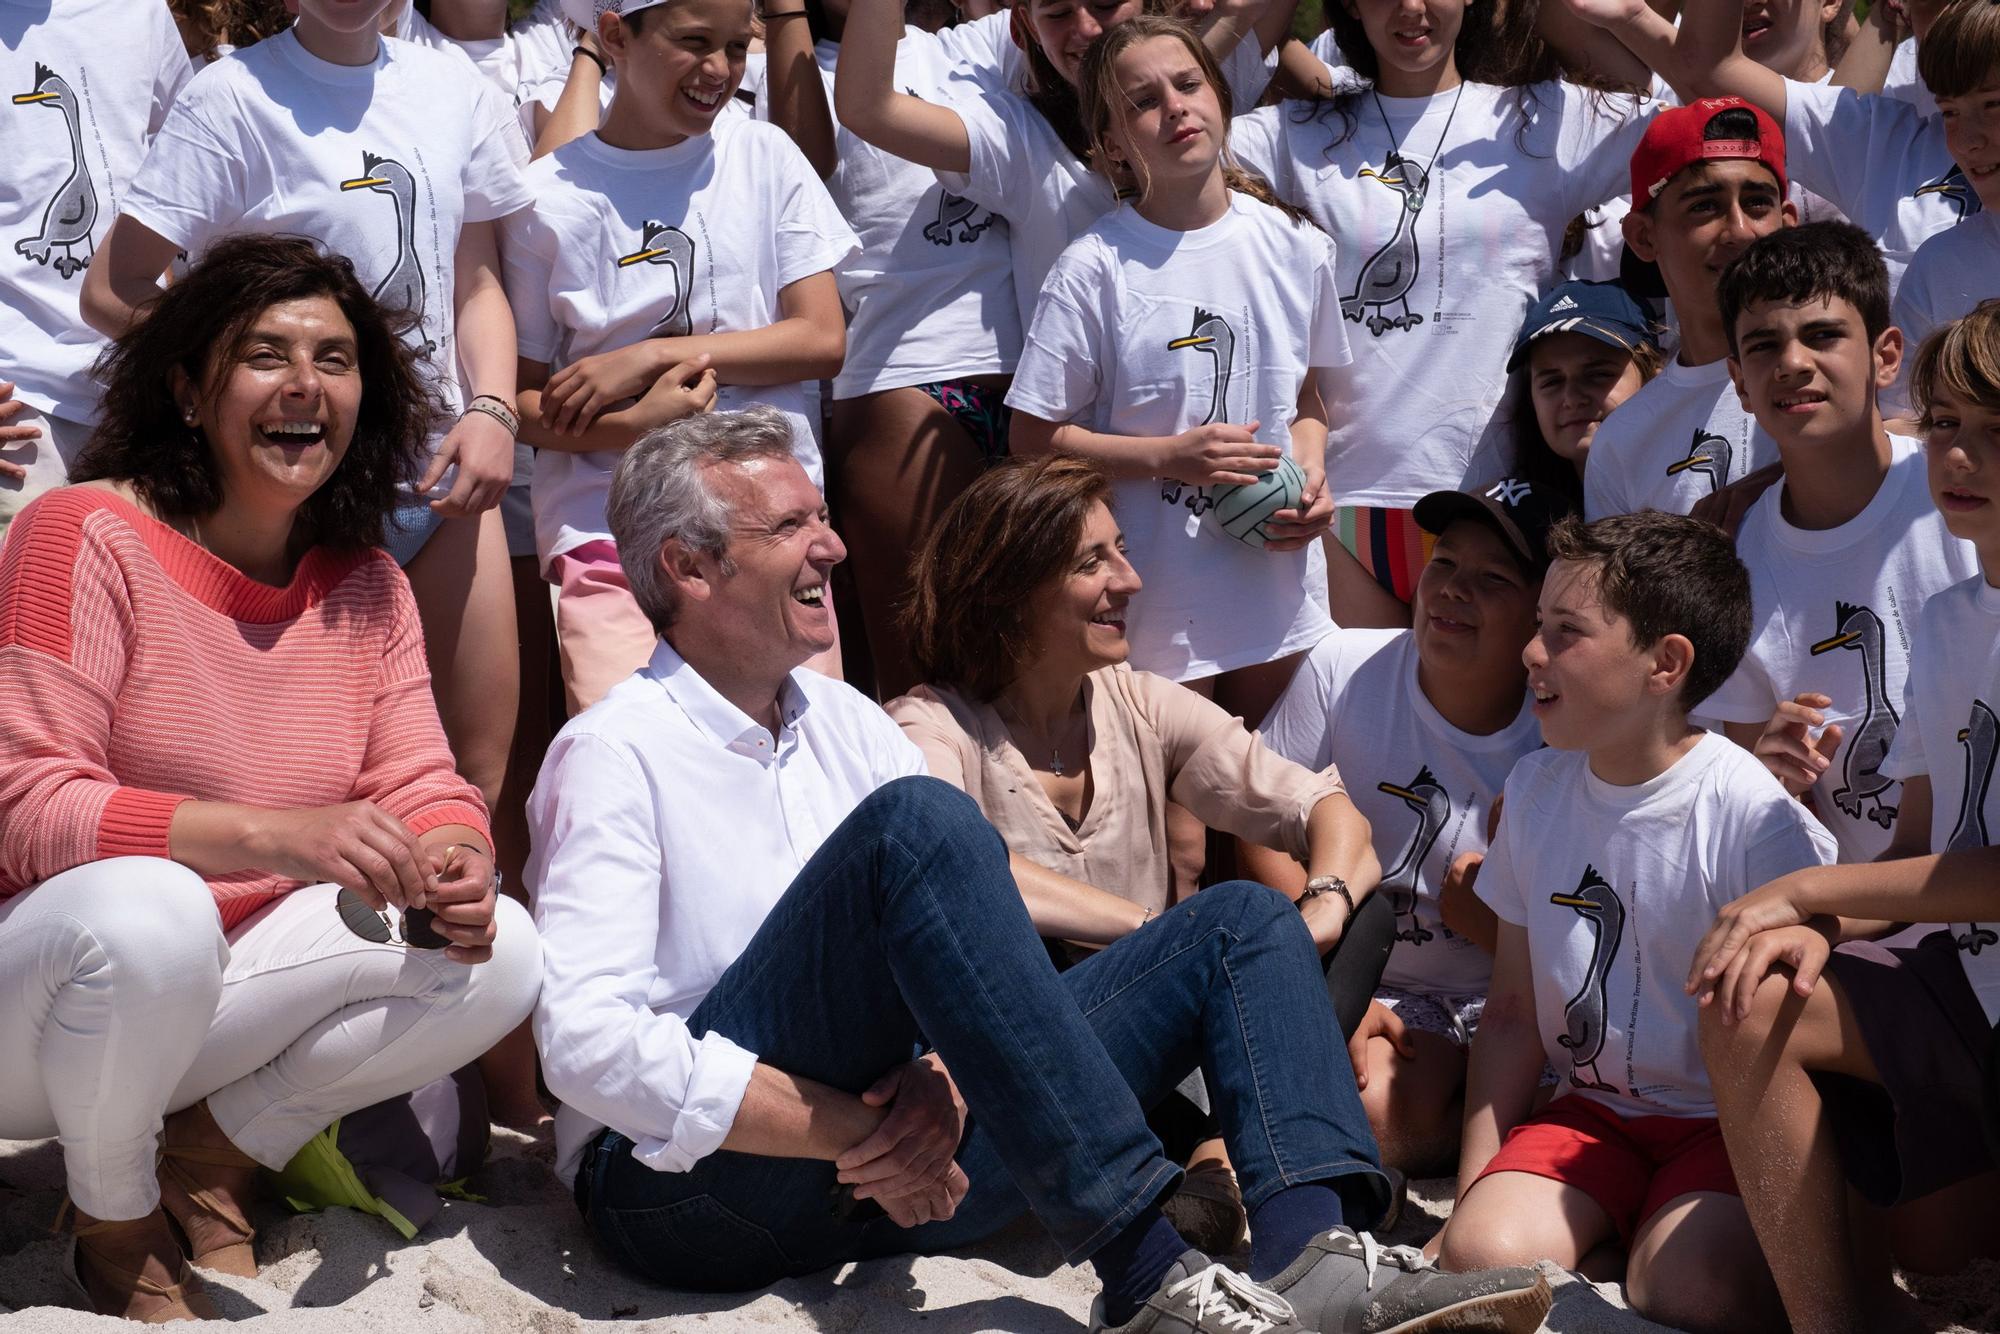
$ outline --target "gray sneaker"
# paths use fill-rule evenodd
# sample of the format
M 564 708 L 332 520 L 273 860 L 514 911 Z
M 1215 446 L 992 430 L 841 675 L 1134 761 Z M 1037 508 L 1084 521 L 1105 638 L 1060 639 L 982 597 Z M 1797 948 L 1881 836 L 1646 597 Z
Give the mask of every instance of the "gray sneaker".
M 1104 1322 L 1101 1296 L 1093 1305 L 1089 1327 L 1092 1334 L 1318 1334 L 1312 1327 L 1299 1323 L 1291 1306 L 1282 1298 L 1196 1250 L 1189 1250 L 1170 1270 L 1146 1305 L 1126 1324 L 1112 1328 Z
M 1267 1284 L 1294 1309 L 1301 1324 L 1326 1334 L 1416 1334 L 1420 1331 L 1491 1330 L 1514 1334 L 1530 1334 L 1539 1328 L 1553 1300 L 1548 1281 L 1533 1267 L 1500 1268 L 1461 1274 L 1444 1273 L 1414 1247 L 1384 1246 L 1368 1234 L 1336 1229 L 1313 1240 L 1289 1267 Z

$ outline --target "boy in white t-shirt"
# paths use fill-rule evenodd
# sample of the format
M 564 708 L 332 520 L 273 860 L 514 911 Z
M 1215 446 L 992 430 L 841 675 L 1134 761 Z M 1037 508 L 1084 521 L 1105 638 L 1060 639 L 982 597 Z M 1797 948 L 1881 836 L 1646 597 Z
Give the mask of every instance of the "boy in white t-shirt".
M 1982 207 L 1946 142 L 1942 121 L 1895 97 L 1790 80 L 1750 58 L 1743 50 L 1744 0 L 1687 0 L 1677 27 L 1640 0 L 1565 0 L 1568 6 L 1608 29 L 1687 97 L 1740 96 L 1756 104 L 1785 126 L 1792 177 L 1879 241 L 1889 267 L 1892 292 L 1919 244 L 1977 212 Z
M 1632 160 L 1632 210 L 1622 223 L 1632 253 L 1658 264 L 1680 325 L 1679 349 L 1661 373 L 1634 393 L 1597 427 L 1584 473 L 1584 514 L 1589 520 L 1646 508 L 1686 514 L 1702 499 L 1776 459 L 1776 447 L 1747 413 L 1730 385 L 1726 358 L 1730 349 L 1715 298 L 1715 274 L 1756 238 L 1797 223 L 1796 208 L 1788 201 L 1784 136 L 1775 121 L 1747 103 L 1734 99 L 1709 99 L 1663 111 L 1654 118 Z
M 1475 888 L 1501 920 L 1489 1000 L 1471 1054 L 1458 1203 L 1440 1242 L 1445 1269 L 1481 1268 L 1503 1254 L 1573 1266 L 1606 1243 L 1627 1251 L 1627 1295 L 1647 1318 L 1681 1329 L 1774 1328 L 1778 1302 L 1732 1176 L 1697 1046 L 1697 1008 L 1681 985 L 1706 917 L 1753 884 L 1834 858 L 1833 840 L 1749 754 L 1690 724 L 1687 713 L 1731 672 L 1750 632 L 1749 577 L 1719 529 L 1685 516 L 1646 512 L 1554 529 L 1537 633 L 1523 654 L 1547 749 L 1522 759 L 1508 779 L 1499 830 Z M 1561 1095 L 1539 1111 L 1530 1111 L 1545 1059 L 1561 1077 Z
M 1413 517 L 1436 542 L 1416 585 L 1412 629 L 1336 629 L 1311 650 L 1259 731 L 1273 751 L 1317 771 L 1335 765 L 1370 826 L 1383 876 L 1377 891 L 1395 912 L 1395 939 L 1372 1001 L 1348 1037 L 1356 1080 L 1385 1164 L 1413 1177 L 1447 1176 L 1456 1168 L 1467 1056 L 1489 983 L 1497 921 L 1469 891 L 1469 870 L 1485 852 L 1500 789 L 1517 761 L 1543 744 L 1528 698 L 1520 652 L 1532 634 L 1549 526 L 1575 508 L 1567 493 L 1512 476 L 1480 492 L 1440 491 L 1419 500 Z M 1245 847 L 1245 874 L 1289 894 L 1305 888 L 1304 870 L 1282 853 Z
M 1966 578 L 1976 568 L 1972 547 L 1950 535 L 1926 494 L 1919 443 L 1886 432 L 1875 397 L 1893 381 L 1903 354 L 1902 335 L 1889 324 L 1887 272 L 1872 240 L 1848 223 L 1815 223 L 1761 240 L 1724 273 L 1719 297 L 1732 334 L 1731 374 L 1763 427 L 1778 440 L 1784 476 L 1746 512 L 1736 542 L 1752 573 L 1756 624 L 1742 665 L 1699 712 L 1762 757 L 1794 793 L 1811 789 L 1817 812 L 1839 841 L 1843 861 L 1870 861 L 1888 848 L 1900 808 L 1901 786 L 1881 768 L 1897 726 L 1917 613 L 1929 596 Z M 1768 723 L 1781 730 L 1804 720 L 1818 733 L 1812 754 L 1789 758 L 1765 732 Z
M 506 283 L 520 333 L 522 438 L 537 447 L 534 488 L 537 546 L 545 575 L 560 588 L 556 626 L 571 711 L 583 710 L 651 657 L 658 634 L 630 594 L 605 517 L 611 477 L 623 451 L 648 430 L 713 405 L 731 409 L 762 403 L 784 410 L 792 425 L 794 452 L 816 485 L 821 481 L 820 460 L 804 385 L 839 371 L 846 341 L 833 268 L 856 249 L 855 238 L 802 153 L 780 128 L 741 115 L 723 116 L 743 75 L 751 18 L 750 0 L 600 0 L 597 34 L 619 76 L 603 125 L 531 164 L 527 175 L 535 206 L 509 220 L 504 235 Z M 801 10 L 768 21 L 799 23 Z
M 2000 305 L 1989 304 L 1925 344 L 1912 377 L 1923 414 L 1928 489 L 1949 532 L 1978 551 L 1978 571 L 1928 600 L 1917 622 L 1900 728 L 1882 768 L 1902 783 L 1896 840 L 1878 863 L 1801 871 L 1765 885 L 1725 908 L 1696 955 L 1687 980 L 1703 1003 L 1702 1040 L 1721 1121 L 1757 1228 L 1796 1329 L 1860 1331 L 1885 1328 L 1897 1295 L 1885 1277 L 1864 1281 L 1850 1263 L 1849 1188 L 1881 1208 L 1921 1199 L 1929 1245 L 1909 1260 L 1929 1274 L 1961 1267 L 1971 1256 L 2000 1254 L 1994 1215 L 1988 1053 L 2000 1002 L 2000 789 L 1993 781 L 2000 719 Z M 1948 923 L 1906 948 L 1874 943 L 1892 922 Z M 1810 738 L 1797 726 L 1787 740 L 1795 759 L 1809 754 Z
M 1918 248 L 1895 294 L 1894 320 L 1912 349 L 1934 330 L 1970 312 L 1982 300 L 2000 295 L 2000 5 L 1959 3 L 1936 19 L 1934 40 L 1922 48 L 1921 63 L 1941 111 L 1946 142 L 1982 207 L 1976 215 L 1929 238 Z M 1901 418 L 1910 408 L 1906 364 L 1904 373 L 1883 400 L 1885 412 Z
M 0 536 L 18 511 L 39 494 L 62 484 L 96 417 L 99 391 L 88 371 L 105 342 L 80 316 L 79 294 L 97 246 L 109 231 L 129 181 L 192 69 L 171 15 L 165 4 L 133 5 L 126 0 L 0 0 L 0 142 L 7 144 L 7 184 L 0 191 L 0 406 L 0 443 Z

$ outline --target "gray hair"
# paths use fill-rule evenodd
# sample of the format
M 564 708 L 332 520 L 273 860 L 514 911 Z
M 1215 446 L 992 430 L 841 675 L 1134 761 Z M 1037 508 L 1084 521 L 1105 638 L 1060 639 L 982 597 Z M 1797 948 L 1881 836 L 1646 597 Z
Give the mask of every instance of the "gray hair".
M 793 431 L 789 418 L 777 408 L 758 406 L 741 411 L 701 414 L 649 431 L 625 452 L 613 476 L 606 515 L 633 596 L 658 632 L 665 632 L 678 612 L 676 595 L 664 575 L 659 558 L 663 543 L 673 538 L 695 552 L 720 558 L 724 574 L 734 571 L 726 556 L 732 515 L 727 504 L 713 494 L 705 476 L 708 465 L 774 457 L 791 458 Z

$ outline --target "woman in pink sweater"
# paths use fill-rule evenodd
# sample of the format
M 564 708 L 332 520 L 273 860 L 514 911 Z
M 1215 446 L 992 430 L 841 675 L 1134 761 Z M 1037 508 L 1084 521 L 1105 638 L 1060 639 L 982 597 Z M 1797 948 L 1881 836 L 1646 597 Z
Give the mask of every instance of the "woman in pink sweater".
M 432 407 L 395 324 L 341 260 L 296 239 L 241 237 L 219 244 L 106 356 L 104 416 L 68 487 L 43 496 L 17 518 L 0 553 L 0 986 L 18 1000 L 0 1009 L 0 1138 L 61 1137 L 77 1224 L 75 1272 L 96 1310 L 154 1320 L 213 1315 L 165 1214 L 177 1221 L 197 1264 L 243 1275 L 256 1272 L 245 1208 L 257 1165 L 277 1168 L 339 1115 L 419 1086 L 470 1061 L 528 1015 L 539 984 L 539 948 L 525 912 L 497 896 L 486 813 L 476 790 L 456 775 L 431 697 L 417 613 L 405 578 L 378 545 L 399 483 L 414 474 Z

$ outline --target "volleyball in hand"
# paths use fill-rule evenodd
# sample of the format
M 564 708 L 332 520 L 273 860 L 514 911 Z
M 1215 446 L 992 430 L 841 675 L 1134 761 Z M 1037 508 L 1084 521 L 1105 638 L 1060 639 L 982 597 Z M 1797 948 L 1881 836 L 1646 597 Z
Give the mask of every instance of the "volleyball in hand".
M 1271 538 L 1266 525 L 1275 512 L 1299 508 L 1305 489 L 1305 479 L 1302 469 L 1289 457 L 1281 457 L 1276 467 L 1249 484 L 1216 486 L 1210 489 L 1214 503 L 1203 518 L 1217 533 L 1261 549 Z

